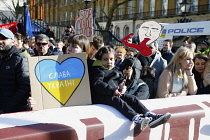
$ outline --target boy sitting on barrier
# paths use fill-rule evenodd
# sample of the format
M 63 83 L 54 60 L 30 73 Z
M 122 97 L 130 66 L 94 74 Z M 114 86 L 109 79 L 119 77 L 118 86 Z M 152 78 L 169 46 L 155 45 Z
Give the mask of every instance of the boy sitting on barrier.
M 121 72 L 117 70 L 114 66 L 115 59 L 114 56 L 115 51 L 110 47 L 101 47 L 103 48 L 99 49 L 95 56 L 96 60 L 93 64 L 93 72 L 90 76 L 90 84 L 92 93 L 92 100 L 93 104 L 103 104 L 112 106 L 115 108 L 131 121 L 133 121 L 139 126 L 141 131 L 142 131 L 146 129 L 148 125 L 152 128 L 153 128 L 164 123 L 168 121 L 171 116 L 171 114 L 169 113 L 158 115 L 151 112 L 138 100 L 135 96 L 127 94 L 124 94 L 126 90 L 125 81 L 124 77 Z

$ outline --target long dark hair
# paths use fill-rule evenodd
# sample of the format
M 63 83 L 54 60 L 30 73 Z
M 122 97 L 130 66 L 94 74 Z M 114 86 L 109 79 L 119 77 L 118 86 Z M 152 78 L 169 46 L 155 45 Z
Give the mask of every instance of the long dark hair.
M 102 60 L 102 55 L 105 54 L 111 53 L 115 54 L 115 52 L 113 48 L 109 46 L 105 46 L 105 47 L 100 48 L 96 54 L 95 53 L 95 58 L 99 60 Z

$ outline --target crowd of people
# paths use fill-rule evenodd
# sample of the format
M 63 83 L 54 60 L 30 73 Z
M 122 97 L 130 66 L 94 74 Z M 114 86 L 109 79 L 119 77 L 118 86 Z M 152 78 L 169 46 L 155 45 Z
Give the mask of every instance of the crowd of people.
M 106 104 L 114 107 L 130 120 L 135 122 L 140 128 L 143 131 L 148 125 L 153 128 L 168 121 L 171 115 L 170 113 L 160 114 L 155 114 L 147 109 L 140 100 L 159 98 L 163 98 L 201 94 L 210 94 L 210 69 L 209 50 L 210 44 L 206 41 L 201 42 L 201 49 L 196 54 L 196 44 L 193 42 L 184 42 L 185 47 L 180 47 L 174 54 L 171 50 L 173 46 L 173 41 L 168 39 L 163 42 L 162 50 L 159 50 L 157 40 L 148 45 L 152 52 L 151 56 L 144 56 L 135 49 L 124 46 L 117 46 L 113 48 L 114 46 L 104 45 L 103 40 L 100 36 L 94 35 L 91 43 L 86 36 L 81 34 L 79 35 L 75 33 L 73 26 L 68 26 L 63 35 L 63 40 L 55 41 L 54 34 L 51 30 L 51 26 L 48 26 L 48 32 L 39 34 L 36 36 L 24 39 L 22 35 L 18 33 L 14 35 L 9 29 L 0 29 L 0 60 L 1 64 L 0 83 L 0 110 L 5 113 L 24 111 L 30 110 L 36 103 L 32 97 L 31 99 L 29 74 L 27 57 L 61 55 L 86 52 L 90 84 L 92 104 Z

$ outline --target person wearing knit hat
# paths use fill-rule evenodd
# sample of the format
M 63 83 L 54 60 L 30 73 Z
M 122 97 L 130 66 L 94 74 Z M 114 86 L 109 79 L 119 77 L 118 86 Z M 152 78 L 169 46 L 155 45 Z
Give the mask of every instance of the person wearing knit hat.
M 199 53 L 206 54 L 207 56 L 210 51 L 210 47 L 209 49 L 210 44 L 207 40 L 203 40 L 201 43 L 201 47 L 200 45 L 201 49 L 197 52 Z

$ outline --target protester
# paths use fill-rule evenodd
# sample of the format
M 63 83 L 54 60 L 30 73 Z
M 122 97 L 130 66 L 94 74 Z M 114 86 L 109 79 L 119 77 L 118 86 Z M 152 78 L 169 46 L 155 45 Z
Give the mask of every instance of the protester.
M 76 34 L 75 30 L 73 25 L 69 25 L 71 26 L 67 26 L 67 27 L 62 35 L 63 39 L 65 39 L 71 36 Z
M 115 66 L 119 68 L 120 68 L 121 65 L 125 57 L 126 52 L 125 48 L 121 46 L 117 46 L 115 49 Z
M 128 47 L 130 48 L 126 49 L 126 53 L 125 58 L 133 57 L 139 52 L 134 48 Z
M 23 41 L 23 47 L 27 52 L 30 56 L 34 56 L 35 55 L 34 51 L 29 45 L 29 39 L 27 38 L 26 37 Z
M 42 33 L 45 34 L 50 38 L 51 38 L 51 37 L 55 39 L 55 36 L 53 31 L 52 30 L 52 26 L 48 24 L 47 27 L 46 32 Z
M 138 55 L 139 60 L 140 60 L 143 67 L 142 68 L 142 72 L 141 77 L 144 82 L 146 82 L 149 87 L 150 97 L 150 99 L 156 98 L 156 94 L 158 85 L 158 80 L 161 74 L 165 69 L 167 65 L 167 61 L 166 60 L 162 58 L 161 54 L 158 50 L 158 46 L 157 41 L 155 41 L 149 45 L 148 46 L 151 50 L 153 55 L 145 57 L 141 55 Z
M 125 84 L 127 87 L 127 89 L 126 94 L 130 94 L 136 96 L 139 100 L 143 100 L 148 99 L 150 95 L 149 93 L 149 89 L 146 83 L 141 79 L 140 80 L 141 70 L 142 67 L 140 61 L 135 57 L 130 57 L 125 59 L 124 60 L 120 66 L 120 70 L 126 78 L 126 80 Z
M 93 65 L 93 72 L 91 76 L 90 74 L 90 83 L 92 98 L 92 102 L 95 104 L 104 104 L 112 106 L 115 108 L 131 121 L 133 121 L 139 126 L 141 131 L 143 131 L 148 125 L 152 128 L 164 123 L 170 118 L 171 114 L 169 113 L 164 114 L 160 115 L 157 115 L 149 111 L 135 96 L 127 94 L 124 94 L 126 90 L 125 81 L 123 76 L 121 72 L 114 68 L 116 66 L 114 65 L 115 59 L 115 50 L 110 47 L 101 47 L 103 48 L 99 49 L 95 56 L 96 60 Z
M 76 35 L 70 36 L 67 40 L 67 54 L 78 53 L 80 53 L 85 52 L 86 54 L 86 58 L 88 57 L 90 49 L 90 43 L 88 39 L 85 35 L 81 34 L 80 35 Z
M 204 87 L 208 89 L 209 90 L 205 93 L 204 94 L 210 93 L 209 88 L 210 90 L 210 61 L 208 60 L 205 65 L 205 68 L 203 74 L 204 83 Z
M 10 30 L 6 29 L 0 29 L 0 59 L 1 63 L 0 72 L 1 70 L 0 77 L 0 110 L 3 110 L 4 113 L 9 113 L 29 110 L 29 108 L 27 104 L 27 99 L 29 98 L 30 86 L 29 74 L 28 63 L 27 58 L 21 54 L 20 55 L 20 50 L 17 49 L 14 45 L 15 41 L 14 40 L 14 35 Z
M 173 46 L 173 41 L 171 39 L 167 39 L 163 41 L 162 49 L 161 52 L 162 56 L 167 62 L 168 65 L 171 60 L 174 54 L 171 50 Z
M 35 37 L 36 36 L 33 36 L 28 39 L 28 44 L 29 48 L 33 50 L 33 51 L 27 53 L 31 54 L 31 56 L 33 56 L 37 54 L 36 46 Z
M 92 64 L 94 63 L 95 59 L 95 55 L 98 50 L 102 47 L 104 46 L 103 38 L 97 35 L 95 35 L 93 36 L 93 40 L 94 41 L 90 42 L 90 50 L 87 60 L 88 68 L 89 68 L 88 70 L 90 75 Z
M 55 47 L 52 52 L 53 55 L 63 55 L 64 54 L 62 48 L 63 50 L 64 43 L 62 41 L 58 41 L 55 45 Z
M 208 60 L 208 56 L 204 54 L 198 53 L 194 56 L 193 62 L 194 60 L 194 67 L 192 72 L 193 72 L 197 87 L 198 87 L 197 94 L 205 94 L 210 93 L 210 86 L 205 87 L 204 84 L 203 74 L 205 67 L 205 65 Z
M 207 40 L 203 40 L 201 43 L 200 47 L 202 48 L 197 52 L 199 53 L 206 54 L 208 57 L 208 55 L 210 51 L 210 47 L 209 49 L 210 45 L 210 44 Z
M 14 37 L 15 37 L 15 46 L 22 52 L 20 53 L 27 57 L 30 57 L 30 55 L 27 51 L 23 46 L 24 37 L 19 33 L 16 33 Z
M 187 42 L 186 47 L 190 49 L 194 54 L 195 56 L 196 48 L 196 44 L 193 42 Z
M 189 94 L 193 95 L 196 94 L 197 90 L 197 88 L 193 73 L 192 74 L 193 65 L 194 67 L 193 58 L 193 54 L 189 49 L 185 47 L 180 47 L 182 48 L 179 48 L 173 57 L 171 61 L 166 68 L 162 73 L 159 78 L 157 94 L 158 99 L 159 98 L 163 98 L 179 96 L 185 96 Z
M 94 59 L 96 53 L 100 48 L 104 46 L 103 38 L 97 35 L 95 35 L 93 36 L 93 40 L 94 41 L 90 42 L 90 49 L 89 56 L 88 56 L 90 59 Z
M 49 48 L 50 46 L 49 41 L 49 37 L 47 35 L 43 34 L 38 34 L 35 38 L 36 45 L 34 46 L 36 46 L 36 50 L 37 52 L 36 56 L 47 56 L 51 55 L 51 50 Z

